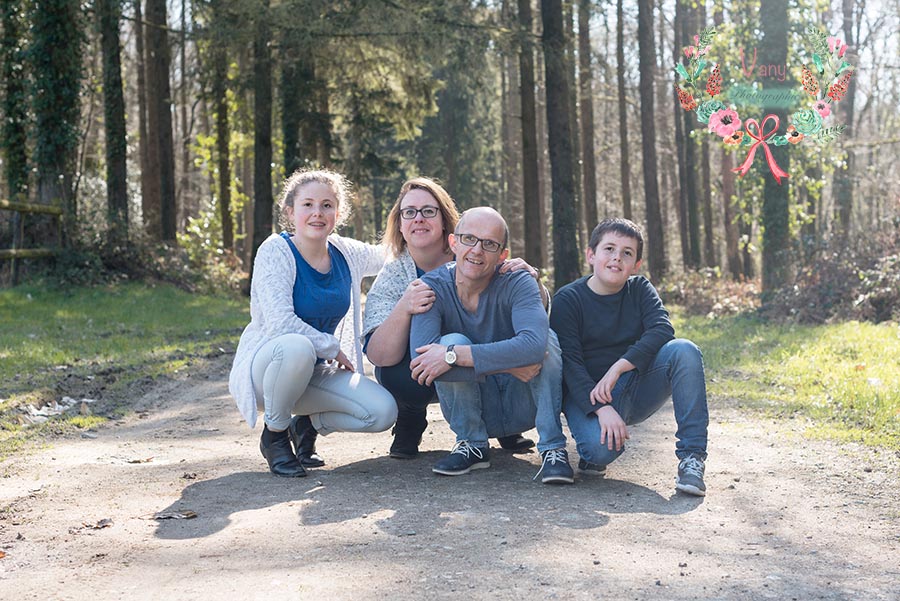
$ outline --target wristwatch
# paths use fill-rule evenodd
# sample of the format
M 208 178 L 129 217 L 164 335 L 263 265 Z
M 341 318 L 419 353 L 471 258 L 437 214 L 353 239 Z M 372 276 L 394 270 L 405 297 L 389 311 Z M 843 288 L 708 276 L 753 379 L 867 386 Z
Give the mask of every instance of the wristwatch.
M 446 363 L 450 365 L 455 365 L 457 359 L 457 355 L 454 349 L 455 344 L 451 344 L 447 346 L 444 358 Z

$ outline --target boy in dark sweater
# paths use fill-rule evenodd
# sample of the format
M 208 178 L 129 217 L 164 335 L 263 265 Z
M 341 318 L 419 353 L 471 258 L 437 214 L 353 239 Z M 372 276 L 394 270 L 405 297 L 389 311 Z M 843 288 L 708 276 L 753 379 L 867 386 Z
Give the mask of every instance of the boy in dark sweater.
M 673 400 L 677 429 L 676 455 L 679 460 L 676 488 L 689 494 L 703 496 L 706 490 L 703 478 L 707 453 L 708 412 L 702 354 L 691 341 L 675 338 L 669 316 L 655 288 L 644 276 L 635 275 L 641 264 L 643 237 L 639 227 L 627 219 L 605 219 L 593 231 L 585 254 L 593 273 L 561 288 L 554 297 L 550 319 L 551 328 L 557 333 L 562 351 L 564 388 L 563 409 L 580 456 L 579 467 L 582 473 L 600 473 L 624 451 L 625 440 L 629 438 L 628 425 L 639 423 L 657 411 L 670 396 Z

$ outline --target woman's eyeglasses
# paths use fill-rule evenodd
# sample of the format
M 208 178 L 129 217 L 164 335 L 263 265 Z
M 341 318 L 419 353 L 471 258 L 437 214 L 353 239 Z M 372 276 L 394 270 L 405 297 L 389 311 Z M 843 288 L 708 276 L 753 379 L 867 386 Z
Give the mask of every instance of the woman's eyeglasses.
M 422 217 L 428 219 L 436 217 L 440 210 L 436 207 L 430 206 L 426 206 L 419 209 L 410 207 L 401 209 L 400 214 L 401 218 L 408 220 L 414 219 L 418 213 L 421 213 Z

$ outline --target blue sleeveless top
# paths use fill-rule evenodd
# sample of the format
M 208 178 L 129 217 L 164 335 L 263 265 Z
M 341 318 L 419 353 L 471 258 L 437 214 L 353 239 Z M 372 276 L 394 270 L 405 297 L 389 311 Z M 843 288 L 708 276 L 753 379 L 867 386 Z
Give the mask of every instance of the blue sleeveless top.
M 328 273 L 320 273 L 307 263 L 290 238 L 290 233 L 280 233 L 288 244 L 295 258 L 297 275 L 294 283 L 293 294 L 294 313 L 302 320 L 319 331 L 333 335 L 338 324 L 349 309 L 351 298 L 351 275 L 347 261 L 340 251 L 329 242 L 327 246 L 332 268 Z

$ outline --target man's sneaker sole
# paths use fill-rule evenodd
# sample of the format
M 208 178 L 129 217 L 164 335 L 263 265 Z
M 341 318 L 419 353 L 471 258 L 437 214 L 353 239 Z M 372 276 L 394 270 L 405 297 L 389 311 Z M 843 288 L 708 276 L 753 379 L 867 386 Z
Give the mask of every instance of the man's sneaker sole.
M 706 495 L 706 491 L 702 490 L 695 486 L 687 484 L 683 484 L 676 481 L 676 489 L 687 494 L 695 496 L 701 496 L 701 497 Z
M 570 477 L 558 475 L 542 477 L 541 482 L 544 484 L 574 484 L 574 476 Z
M 452 470 L 443 468 L 433 467 L 432 471 L 437 474 L 451 476 L 464 475 L 475 469 L 482 469 L 489 468 L 491 465 L 489 461 L 484 461 L 482 462 L 478 462 L 460 470 Z

